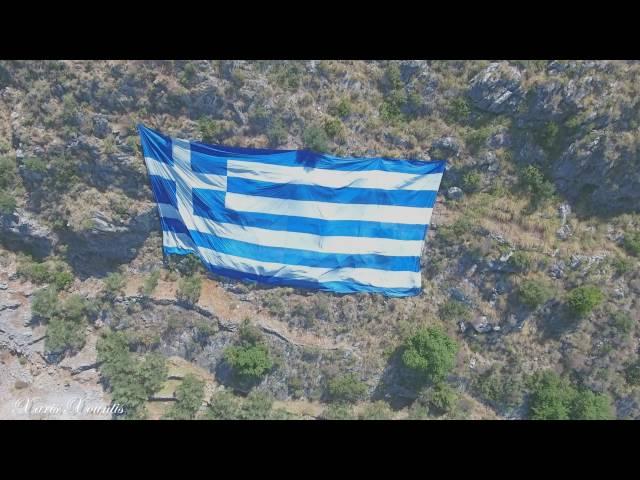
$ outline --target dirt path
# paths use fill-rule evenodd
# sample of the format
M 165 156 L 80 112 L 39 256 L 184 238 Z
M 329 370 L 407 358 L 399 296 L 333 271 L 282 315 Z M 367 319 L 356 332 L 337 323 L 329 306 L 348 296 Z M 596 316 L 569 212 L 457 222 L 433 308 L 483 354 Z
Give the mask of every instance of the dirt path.
M 217 282 L 207 278 L 203 278 L 201 295 L 197 305 L 224 320 L 239 324 L 246 318 L 249 319 L 268 333 L 274 334 L 295 345 L 311 347 L 329 350 L 335 350 L 339 349 L 353 351 L 356 347 L 343 343 L 334 342 L 330 339 L 299 330 L 291 330 L 287 324 L 272 317 L 265 312 L 256 311 L 256 307 L 236 299 L 231 295 Z M 177 282 L 159 280 L 158 285 L 151 297 L 158 300 L 176 300 Z M 145 276 L 137 275 L 129 275 L 124 295 L 130 296 L 137 295 L 139 289 L 144 282 Z

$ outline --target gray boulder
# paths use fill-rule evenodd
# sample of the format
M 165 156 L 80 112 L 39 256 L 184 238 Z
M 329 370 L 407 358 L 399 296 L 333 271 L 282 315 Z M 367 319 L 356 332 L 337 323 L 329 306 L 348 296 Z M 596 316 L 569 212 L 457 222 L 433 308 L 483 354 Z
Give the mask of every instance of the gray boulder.
M 492 63 L 485 69 L 474 77 L 471 81 L 471 87 L 469 93 L 472 102 L 475 107 L 481 110 L 493 113 L 516 113 L 520 104 L 525 96 L 521 84 L 521 75 L 518 69 L 503 62 L 504 63 Z

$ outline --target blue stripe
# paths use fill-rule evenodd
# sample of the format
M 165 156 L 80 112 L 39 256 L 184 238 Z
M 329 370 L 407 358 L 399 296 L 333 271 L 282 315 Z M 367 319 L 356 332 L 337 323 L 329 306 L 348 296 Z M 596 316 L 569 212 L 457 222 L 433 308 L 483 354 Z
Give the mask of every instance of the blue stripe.
M 220 175 L 227 176 L 227 159 L 222 157 L 216 157 L 193 150 L 193 145 L 192 143 L 191 158 L 191 167 L 193 171 L 199 173 Z
M 343 220 L 326 220 L 302 217 L 248 212 L 240 212 L 225 208 L 224 203 L 224 192 L 201 189 L 193 189 L 193 214 L 218 222 L 229 223 L 249 227 L 314 234 L 320 236 L 342 236 L 384 238 L 403 240 L 424 240 L 428 226 L 423 224 L 403 224 L 367 221 Z
M 141 125 L 138 125 L 138 130 L 140 135 L 143 152 L 145 157 L 149 157 L 158 161 L 170 164 L 173 164 L 172 155 L 172 143 L 171 138 L 164 135 L 156 131 L 147 128 Z
M 212 234 L 191 230 L 188 232 L 196 246 L 208 248 L 222 253 L 260 261 L 302 266 L 326 268 L 367 268 L 391 271 L 406 271 L 419 272 L 419 256 L 388 256 L 372 254 L 349 254 L 327 253 L 280 247 L 265 246 L 221 237 Z
M 386 205 L 427 208 L 432 208 L 435 202 L 437 192 L 424 190 L 387 190 L 368 188 L 355 188 L 351 187 L 335 188 L 312 185 L 304 185 L 281 183 L 273 183 L 234 177 L 227 177 L 227 191 L 233 193 L 294 200 L 328 202 L 332 203 Z
M 219 145 L 210 145 L 197 142 L 190 142 L 191 151 L 208 156 L 230 158 L 238 160 L 264 163 L 287 166 L 302 166 L 310 168 L 315 168 L 346 171 L 356 171 L 379 170 L 383 171 L 416 174 L 441 173 L 445 171 L 445 160 L 431 161 L 383 158 L 380 157 L 370 158 L 339 157 L 317 153 L 306 150 L 283 150 L 230 147 Z M 146 142 L 145 136 L 149 137 L 151 142 L 166 142 L 167 137 L 152 129 L 139 125 L 138 129 L 143 140 L 143 147 Z M 200 165 L 199 168 L 207 169 L 206 165 Z M 171 150 L 169 140 L 169 159 Z M 209 173 L 205 170 L 200 173 Z M 160 158 L 152 157 L 162 161 Z
M 419 295 L 421 292 L 421 288 L 391 288 L 377 287 L 349 282 L 319 282 L 277 277 L 266 275 L 258 275 L 251 273 L 246 273 L 213 265 L 201 259 L 209 271 L 221 276 L 233 278 L 240 280 L 248 281 L 278 286 L 286 286 L 304 289 L 319 290 L 341 294 L 358 293 L 382 293 L 388 296 L 395 297 L 403 297 Z M 174 247 L 164 247 L 163 249 L 165 254 L 177 254 L 181 255 L 193 253 L 192 251 Z
M 171 218 L 161 217 L 161 223 L 163 231 L 171 231 L 177 233 L 181 233 L 188 234 L 190 233 L 188 229 L 185 224 L 181 221 L 177 219 Z
M 152 190 L 156 199 L 157 203 L 162 203 L 169 204 L 177 208 L 176 187 L 176 182 L 166 179 L 166 178 L 154 175 L 149 175 L 152 187 Z

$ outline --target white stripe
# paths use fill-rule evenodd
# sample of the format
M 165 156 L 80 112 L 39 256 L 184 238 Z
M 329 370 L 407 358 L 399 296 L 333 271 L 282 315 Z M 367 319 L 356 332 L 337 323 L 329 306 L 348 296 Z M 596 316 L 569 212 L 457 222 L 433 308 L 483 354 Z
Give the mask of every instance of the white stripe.
M 345 236 L 322 236 L 306 233 L 265 229 L 256 227 L 246 227 L 234 224 L 214 221 L 210 219 L 194 215 L 187 218 L 181 218 L 176 210 L 172 205 L 159 203 L 158 206 L 161 217 L 178 219 L 184 222 L 188 229 L 213 234 L 219 237 L 265 246 L 291 248 L 324 253 L 353 254 L 375 254 L 389 256 L 421 256 L 423 240 L 404 240 L 381 238 Z
M 191 238 L 187 235 L 182 233 L 178 233 L 170 231 L 163 231 L 163 246 L 171 248 L 175 248 L 176 247 L 194 251 L 195 254 L 196 248 Z
M 236 224 L 216 222 L 199 216 L 191 216 L 187 219 L 183 219 L 188 229 L 216 235 L 216 236 L 263 246 L 299 249 L 322 253 L 347 254 L 375 254 L 389 256 L 420 256 L 423 242 L 416 240 L 403 240 L 380 238 L 341 236 L 322 236 L 306 233 L 273 230 L 254 227 L 244 227 Z
M 335 220 L 353 220 L 408 224 L 419 224 L 424 225 L 429 223 L 432 212 L 432 208 L 423 208 L 399 206 L 363 204 L 342 204 L 326 202 L 308 201 L 283 199 L 241 194 L 227 192 L 225 196 L 225 206 L 236 211 L 250 212 Z
M 308 280 L 322 282 L 340 282 L 355 283 L 384 288 L 419 288 L 421 284 L 421 276 L 419 272 L 400 271 L 388 271 L 364 268 L 326 268 L 302 266 L 260 261 L 221 253 L 210 249 L 199 247 L 198 251 L 205 260 L 215 266 L 232 269 L 237 271 L 259 275 L 298 280 Z
M 378 170 L 362 171 L 344 171 L 286 166 L 228 159 L 227 164 L 228 176 L 275 183 L 284 183 L 314 185 L 333 188 L 343 188 L 347 187 L 368 188 L 391 190 L 438 190 L 442 177 L 442 173 L 438 173 L 419 175 L 397 172 L 387 172 Z
M 226 176 L 222 175 L 205 174 L 193 172 L 190 168 L 186 169 L 179 165 L 172 166 L 166 163 L 158 161 L 149 157 L 145 157 L 145 160 L 149 174 L 159 176 L 172 181 L 181 182 L 187 187 L 194 188 L 217 190 L 225 191 L 227 185 Z

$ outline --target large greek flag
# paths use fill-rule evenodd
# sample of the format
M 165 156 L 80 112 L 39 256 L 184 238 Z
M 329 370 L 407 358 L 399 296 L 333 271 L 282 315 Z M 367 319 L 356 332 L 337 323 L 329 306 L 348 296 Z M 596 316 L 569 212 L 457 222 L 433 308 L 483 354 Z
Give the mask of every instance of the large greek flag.
M 197 254 L 211 272 L 225 276 L 271 284 L 344 293 L 361 292 L 377 292 L 392 296 L 416 296 L 421 290 L 420 256 L 445 165 L 443 161 L 432 162 L 375 158 L 342 158 L 300 150 L 273 150 L 227 147 L 171 138 L 139 124 L 144 156 L 162 223 L 164 252 L 170 254 Z

